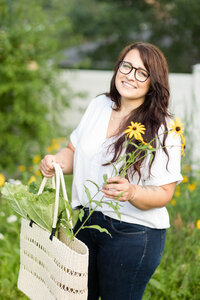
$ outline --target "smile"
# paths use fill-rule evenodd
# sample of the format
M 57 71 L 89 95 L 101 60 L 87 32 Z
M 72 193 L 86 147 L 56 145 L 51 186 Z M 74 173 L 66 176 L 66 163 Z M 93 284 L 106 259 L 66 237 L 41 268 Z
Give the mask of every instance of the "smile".
M 135 89 L 137 88 L 125 81 L 122 81 L 122 84 L 126 87 L 134 89 Z

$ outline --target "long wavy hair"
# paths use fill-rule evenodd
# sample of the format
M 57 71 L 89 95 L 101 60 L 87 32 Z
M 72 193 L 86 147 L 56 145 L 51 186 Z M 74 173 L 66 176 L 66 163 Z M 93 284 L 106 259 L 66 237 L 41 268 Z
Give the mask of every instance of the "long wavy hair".
M 146 129 L 145 134 L 143 137 L 146 142 L 150 142 L 154 138 L 158 137 L 158 131 L 162 124 L 163 127 L 163 131 L 167 131 L 167 127 L 166 118 L 171 116 L 168 111 L 169 103 L 169 93 L 168 70 L 168 65 L 163 53 L 155 46 L 149 43 L 141 42 L 135 42 L 125 47 L 120 54 L 114 68 L 114 73 L 111 81 L 109 93 L 105 93 L 115 104 L 115 109 L 116 111 L 120 110 L 121 104 L 121 96 L 116 88 L 115 81 L 120 62 L 124 59 L 128 52 L 134 49 L 138 50 L 141 58 L 146 69 L 150 75 L 150 87 L 145 97 L 144 101 L 140 106 L 133 110 L 131 112 L 125 120 L 121 124 L 117 133 L 118 138 L 112 145 L 113 157 L 111 163 L 115 162 L 120 156 L 125 139 L 124 130 L 129 126 L 131 121 L 142 123 Z M 141 165 L 145 158 L 141 157 L 145 154 L 141 152 L 140 158 L 128 171 L 127 177 L 132 176 L 137 172 L 141 179 Z M 136 148 L 132 145 L 128 145 L 125 153 L 132 153 Z M 153 159 L 149 166 L 149 174 L 150 176 L 151 167 L 157 153 L 153 152 Z M 167 134 L 166 132 L 162 141 L 162 146 L 164 147 Z M 156 147 L 156 139 L 150 144 L 154 147 Z M 165 153 L 168 156 L 166 148 L 164 148 Z

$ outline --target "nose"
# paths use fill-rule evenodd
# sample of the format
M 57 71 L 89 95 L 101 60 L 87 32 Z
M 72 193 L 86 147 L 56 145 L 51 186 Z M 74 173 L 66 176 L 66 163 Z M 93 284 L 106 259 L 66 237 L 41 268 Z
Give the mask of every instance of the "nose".
M 134 80 L 135 82 L 135 70 L 134 68 L 131 72 L 126 75 L 126 76 L 128 79 L 129 80 Z

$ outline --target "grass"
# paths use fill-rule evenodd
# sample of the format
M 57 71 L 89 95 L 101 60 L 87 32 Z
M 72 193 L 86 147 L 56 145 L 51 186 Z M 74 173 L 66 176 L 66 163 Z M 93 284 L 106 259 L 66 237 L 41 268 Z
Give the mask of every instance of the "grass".
M 200 228 L 198 220 L 200 220 L 200 203 L 199 199 L 200 191 L 200 180 L 195 179 L 197 176 L 193 174 L 189 167 L 185 168 L 185 174 L 183 183 L 177 187 L 174 197 L 168 205 L 168 209 L 170 216 L 171 224 L 171 228 L 167 230 L 167 236 L 165 249 L 161 263 L 147 286 L 143 299 L 146 300 L 188 300 L 196 300 L 200 299 L 200 249 L 199 241 L 200 237 Z M 0 205 L 1 209 L 0 214 L 0 246 L 0 299 L 9 300 L 24 300 L 28 298 L 21 293 L 17 288 L 17 280 L 19 268 L 19 246 L 20 224 L 20 219 L 18 216 L 16 221 L 8 224 L 8 217 L 14 214 L 4 199 L 0 198 Z M 68 186 L 67 184 L 68 193 L 70 194 L 71 176 L 67 177 Z

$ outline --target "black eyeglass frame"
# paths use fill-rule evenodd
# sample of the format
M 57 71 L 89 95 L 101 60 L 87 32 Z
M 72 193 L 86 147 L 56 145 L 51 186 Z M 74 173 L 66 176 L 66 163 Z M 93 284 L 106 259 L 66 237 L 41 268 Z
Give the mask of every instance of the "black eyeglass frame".
M 136 80 L 140 82 L 144 82 L 150 77 L 150 73 L 146 70 L 142 68 L 139 68 L 133 67 L 131 63 L 126 61 L 122 61 L 124 60 L 120 61 L 119 66 L 118 68 L 119 72 L 125 75 L 127 75 L 131 73 L 134 68 L 135 72 L 134 70 L 134 76 Z M 145 72 L 148 75 L 146 79 L 142 81 L 137 79 L 136 76 L 136 72 L 137 70 L 141 70 Z M 120 71 L 120 66 L 123 64 L 121 63 L 125 63 L 129 65 L 130 65 L 131 68 L 129 72 L 128 70 L 128 73 L 124 73 Z

